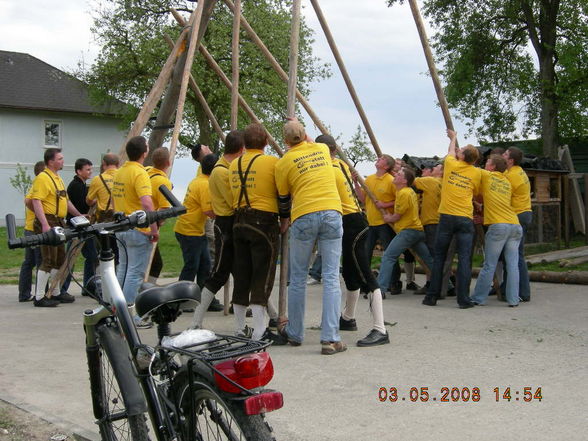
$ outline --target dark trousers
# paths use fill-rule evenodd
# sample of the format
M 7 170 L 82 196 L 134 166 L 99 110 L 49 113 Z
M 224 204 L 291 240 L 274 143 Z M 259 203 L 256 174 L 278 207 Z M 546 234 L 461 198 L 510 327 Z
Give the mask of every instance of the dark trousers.
M 455 236 L 456 250 L 458 255 L 457 280 L 456 287 L 457 299 L 458 305 L 464 305 L 471 302 L 469 295 L 469 288 L 471 281 L 471 262 L 470 258 L 472 245 L 472 237 L 474 233 L 474 225 L 472 219 L 466 217 L 441 214 L 438 226 L 433 255 L 434 261 L 430 284 L 427 290 L 427 296 L 437 298 L 441 297 L 441 292 L 443 280 L 444 266 L 450 244 Z
M 39 247 L 32 248 L 25 248 L 25 253 L 24 260 L 21 266 L 19 276 L 19 300 L 26 300 L 31 296 L 32 284 L 32 275 L 33 269 L 38 268 L 41 263 L 41 251 Z M 30 236 L 36 234 L 32 231 L 24 230 L 24 236 Z
M 210 273 L 211 264 L 206 235 L 200 236 L 188 236 L 176 232 L 175 235 L 180 245 L 184 262 L 184 265 L 179 276 L 179 280 L 196 281 L 201 288 Z
M 160 251 L 159 246 L 157 245 L 154 252 L 153 258 L 151 264 L 149 276 L 152 277 L 157 278 L 160 276 L 163 266 L 163 262 Z
M 83 287 L 85 287 L 92 276 L 94 276 L 98 258 L 94 239 L 90 238 L 91 239 L 86 240 L 82 246 L 81 253 L 84 258 Z M 68 273 L 66 278 L 61 286 L 60 293 L 66 293 L 68 290 L 71 283 L 72 278 L 73 266 L 71 272 Z M 69 253 L 69 247 L 68 250 Z
M 235 215 L 233 230 L 234 254 L 234 285 L 232 303 L 248 307 L 249 303 L 265 306 L 272 290 L 275 277 L 278 250 L 279 246 L 279 227 L 277 214 L 251 209 L 241 209 Z
M 234 216 L 216 216 L 214 223 L 215 262 L 210 276 L 206 281 L 204 285 L 207 289 L 216 294 L 226 283 L 232 271 L 234 253 L 233 236 L 233 230 Z
M 353 213 L 342 216 L 343 227 L 342 250 L 342 274 L 347 290 L 354 291 L 361 288 L 364 292 L 372 292 L 379 287 L 371 269 L 371 256 L 368 252 L 366 244 L 369 229 L 368 224 L 363 213 Z
M 367 252 L 370 257 L 370 261 L 377 241 L 379 240 L 383 250 L 386 250 L 389 244 L 395 236 L 395 233 L 391 227 L 387 224 L 375 226 L 369 226 L 367 242 Z M 391 287 L 400 282 L 400 268 L 397 261 L 393 267 L 391 281 Z M 386 289 L 390 287 L 382 287 L 382 289 Z

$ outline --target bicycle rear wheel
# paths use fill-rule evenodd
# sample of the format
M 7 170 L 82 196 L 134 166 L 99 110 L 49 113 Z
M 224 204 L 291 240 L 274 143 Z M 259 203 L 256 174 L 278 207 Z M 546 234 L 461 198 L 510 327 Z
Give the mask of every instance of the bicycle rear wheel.
M 193 395 L 190 397 L 190 387 L 186 380 L 179 388 L 179 403 L 187 424 L 193 424 L 192 428 L 196 433 L 196 439 L 204 441 L 275 441 L 271 428 L 262 415 L 246 415 L 242 409 L 235 403 L 224 399 L 206 382 L 202 380 L 195 380 L 192 385 Z M 193 399 L 190 407 L 190 398 Z
M 144 413 L 136 411 L 136 405 L 132 409 L 128 409 L 129 394 L 121 392 L 129 388 L 128 381 L 138 381 L 132 374 L 132 369 L 127 358 L 125 362 L 131 371 L 131 378 L 127 372 L 121 372 L 121 361 L 113 358 L 121 355 L 114 346 L 124 344 L 117 326 L 105 324 L 101 324 L 96 329 L 98 344 L 92 348 L 87 348 L 87 353 L 90 376 L 91 390 L 94 412 L 100 432 L 102 441 L 149 441 L 148 430 Z M 135 384 L 131 389 L 136 391 L 139 385 Z M 127 381 L 126 387 L 120 383 Z

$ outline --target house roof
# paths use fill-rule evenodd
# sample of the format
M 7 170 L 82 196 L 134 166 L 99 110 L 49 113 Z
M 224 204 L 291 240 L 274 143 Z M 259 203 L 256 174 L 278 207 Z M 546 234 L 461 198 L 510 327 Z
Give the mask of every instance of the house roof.
M 90 102 L 87 85 L 69 74 L 58 69 L 28 54 L 0 50 L 0 107 L 97 114 L 114 115 L 121 114 L 125 104 L 114 99 L 109 103 L 102 105 L 95 105 Z

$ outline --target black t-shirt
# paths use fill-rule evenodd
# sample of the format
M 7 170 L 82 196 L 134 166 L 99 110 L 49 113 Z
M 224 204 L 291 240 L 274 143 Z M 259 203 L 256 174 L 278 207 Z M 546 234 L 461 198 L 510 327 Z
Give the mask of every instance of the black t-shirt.
M 88 188 L 85 183 L 85 182 L 76 175 L 73 179 L 69 184 L 67 190 L 68 198 L 76 208 L 81 214 L 87 214 L 89 210 L 89 207 L 86 202 L 86 197 L 88 192 Z M 69 220 L 72 216 L 68 215 L 67 219 Z

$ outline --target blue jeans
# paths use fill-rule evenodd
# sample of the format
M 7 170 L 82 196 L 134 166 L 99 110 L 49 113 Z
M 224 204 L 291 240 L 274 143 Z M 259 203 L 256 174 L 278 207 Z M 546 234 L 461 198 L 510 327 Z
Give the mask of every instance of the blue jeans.
M 83 287 L 85 287 L 92 276 L 94 276 L 98 258 L 97 257 L 97 252 L 94 238 L 89 238 L 91 239 L 86 240 L 82 246 L 81 252 L 84 258 Z M 60 293 L 65 293 L 68 291 L 72 278 L 71 272 L 70 274 L 69 272 L 66 278 L 61 287 Z M 73 273 L 73 266 L 72 271 Z
M 19 281 L 19 300 L 26 300 L 31 296 L 32 278 L 32 272 L 34 268 L 38 268 L 41 263 L 41 252 L 39 247 L 32 248 L 25 248 L 25 253 L 24 260 L 20 268 Z M 24 236 L 30 236 L 36 234 L 32 231 L 24 230 Z
M 176 232 L 175 235 L 181 248 L 184 264 L 179 276 L 179 280 L 197 281 L 197 284 L 202 287 L 210 274 L 211 266 L 211 260 L 208 245 L 208 240 L 206 235 L 198 236 L 188 236 Z
M 387 247 L 382 257 L 380 270 L 377 281 L 382 290 L 389 286 L 392 278 L 392 272 L 394 267 L 397 262 L 399 256 L 409 248 L 412 248 L 423 261 L 428 268 L 432 270 L 433 264 L 433 260 L 427 247 L 425 241 L 425 232 L 413 229 L 404 229 L 397 234 Z
M 519 244 L 518 253 L 519 284 L 519 297 L 524 300 L 529 300 L 531 295 L 530 288 L 530 283 L 527 266 L 524 254 L 524 250 L 525 238 L 528 230 L 532 223 L 533 213 L 531 211 L 518 214 L 519 222 L 522 228 L 522 237 Z M 501 289 L 504 291 L 508 280 L 508 268 L 505 268 L 504 279 Z
M 288 291 L 288 310 L 289 320 L 286 330 L 289 337 L 295 341 L 302 342 L 304 337 L 304 325 L 306 282 L 310 259 L 315 242 L 317 241 L 322 260 L 323 304 L 321 327 L 321 341 L 340 341 L 339 326 L 341 295 L 339 276 L 339 268 L 342 246 L 342 239 L 343 231 L 341 214 L 332 210 L 327 210 L 307 214 L 296 219 L 290 227 L 289 253 L 291 276 Z
M 317 252 L 316 256 L 312 265 L 309 271 L 309 275 L 313 278 L 318 281 L 321 281 L 322 265 L 322 261 L 320 252 Z
M 457 299 L 458 305 L 468 305 L 471 301 L 469 294 L 469 287 L 471 280 L 471 261 L 472 237 L 474 233 L 474 225 L 472 219 L 466 217 L 443 214 L 441 214 L 437 230 L 437 235 L 435 241 L 433 259 L 434 261 L 432 270 L 431 281 L 426 296 L 430 298 L 439 298 L 440 296 L 443 279 L 443 271 L 445 261 L 452 238 L 455 236 L 456 240 L 456 251 L 458 255 L 457 280 L 456 287 Z
M 511 305 L 517 305 L 519 302 L 519 290 L 518 249 L 523 233 L 520 225 L 500 223 L 490 225 L 485 236 L 484 259 L 484 263 L 477 280 L 472 301 L 481 304 L 485 304 L 490 290 L 497 262 L 503 250 L 509 276 L 506 287 L 506 296 L 507 302 Z
M 122 287 L 123 293 L 128 304 L 133 304 L 144 278 L 151 253 L 152 246 L 147 236 L 136 230 L 129 230 L 124 232 L 116 233 L 116 237 L 121 240 L 126 248 L 126 254 L 124 248 L 119 246 L 119 264 L 116 271 L 118 280 Z

